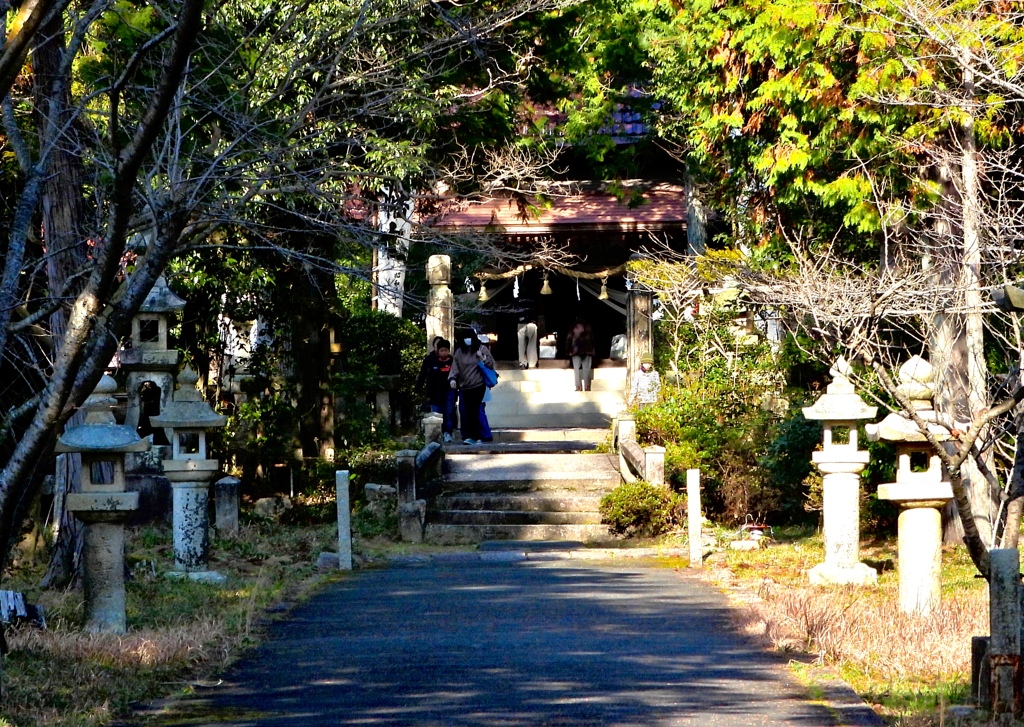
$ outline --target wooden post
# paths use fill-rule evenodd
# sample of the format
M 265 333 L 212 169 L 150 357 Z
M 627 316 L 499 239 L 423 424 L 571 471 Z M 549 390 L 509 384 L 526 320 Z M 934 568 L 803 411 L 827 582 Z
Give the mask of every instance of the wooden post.
M 336 471 L 336 493 L 338 528 L 338 538 L 339 546 L 338 557 L 339 569 L 346 570 L 353 570 L 352 553 L 351 520 L 349 490 L 349 471 Z
M 687 490 L 688 518 L 687 529 L 689 544 L 690 567 L 702 567 L 703 552 L 701 530 L 702 523 L 700 497 L 700 470 L 690 468 L 687 472 Z
M 1011 717 L 1020 715 L 1022 711 L 1021 690 L 1021 610 L 1019 590 L 1021 586 L 1019 554 L 1017 548 L 1009 549 L 994 549 L 990 551 L 991 572 L 990 577 L 990 637 L 989 650 L 991 707 L 993 715 L 1002 722 L 1010 723 Z

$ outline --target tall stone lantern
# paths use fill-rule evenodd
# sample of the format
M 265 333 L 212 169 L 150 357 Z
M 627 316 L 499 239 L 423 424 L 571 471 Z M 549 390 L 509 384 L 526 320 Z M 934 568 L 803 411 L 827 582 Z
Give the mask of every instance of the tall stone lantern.
M 813 461 L 823 476 L 823 506 L 825 561 L 810 570 L 809 579 L 812 584 L 872 585 L 877 583 L 877 571 L 859 561 L 859 517 L 860 473 L 869 461 L 869 452 L 858 450 L 857 421 L 875 417 L 878 408 L 864 404 L 849 380 L 851 370 L 847 361 L 841 357 L 830 371 L 833 379 L 826 392 L 811 406 L 803 409 L 804 417 L 822 421 L 824 431 L 822 451 L 813 452 Z
M 187 365 L 177 378 L 178 386 L 171 401 L 158 416 L 152 418 L 153 425 L 171 429 L 172 458 L 163 462 L 164 470 L 173 487 L 173 519 L 175 570 L 195 580 L 223 580 L 222 576 L 207 570 L 209 543 L 209 519 L 208 515 L 209 483 L 219 470 L 219 462 L 208 458 L 207 431 L 225 426 L 227 418 L 214 412 L 196 387 L 198 376 Z
M 954 495 L 940 460 L 918 425 L 907 416 L 893 412 L 880 422 L 865 427 L 868 438 L 873 441 L 884 440 L 894 442 L 897 454 L 896 482 L 880 485 L 878 498 L 893 501 L 901 508 L 898 523 L 898 563 L 900 606 L 905 613 L 923 615 L 930 613 L 941 601 L 941 546 L 942 542 L 941 509 Z M 938 417 L 932 406 L 934 375 L 933 367 L 919 356 L 914 356 L 900 368 L 898 391 L 909 399 L 917 414 L 937 441 L 949 441 L 950 432 L 938 423 Z
M 138 508 L 139 493 L 125 491 L 124 460 L 126 453 L 146 451 L 150 445 L 149 440 L 141 439 L 132 427 L 117 424 L 111 409 L 117 403 L 112 395 L 118 386 L 112 377 L 105 375 L 83 405 L 86 415 L 84 424 L 69 429 L 59 439 L 55 448 L 58 453 L 80 453 L 82 459 L 81 492 L 67 494 L 66 506 L 84 525 L 84 577 L 86 630 L 90 632 L 124 633 L 126 628 L 124 566 L 124 525 L 131 513 Z
M 143 416 L 145 405 L 143 387 L 148 381 L 158 389 L 158 408 L 161 413 L 171 399 L 174 386 L 174 373 L 178 365 L 178 352 L 169 348 L 169 329 L 172 315 L 185 307 L 186 303 L 169 288 L 164 277 L 160 276 L 147 296 L 132 322 L 130 345 L 119 352 L 119 361 L 121 368 L 127 371 L 126 391 L 128 396 L 125 424 L 134 428 L 138 427 Z

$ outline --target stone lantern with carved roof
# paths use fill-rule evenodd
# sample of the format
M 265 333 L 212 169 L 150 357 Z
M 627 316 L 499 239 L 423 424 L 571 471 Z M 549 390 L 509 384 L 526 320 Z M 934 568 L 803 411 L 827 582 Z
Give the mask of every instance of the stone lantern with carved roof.
M 198 376 L 187 366 L 177 377 L 178 386 L 171 401 L 158 416 L 152 417 L 152 425 L 165 428 L 171 432 L 172 458 L 163 462 L 164 471 L 173 486 L 173 515 L 175 570 L 198 580 L 216 580 L 220 576 L 206 571 L 209 545 L 208 496 L 209 483 L 219 469 L 219 462 L 208 457 L 207 432 L 226 425 L 227 417 L 215 413 L 196 387 Z
M 953 496 L 952 489 L 940 460 L 919 424 L 903 414 L 893 412 L 880 422 L 866 426 L 867 437 L 872 441 L 885 440 L 895 443 L 897 458 L 896 482 L 879 486 L 878 498 L 893 501 L 901 508 L 898 523 L 898 561 L 901 610 L 907 613 L 925 615 L 939 604 L 941 591 L 941 509 Z M 938 423 L 938 416 L 932 407 L 934 371 L 929 362 L 915 355 L 900 368 L 898 392 L 909 399 L 917 415 L 934 439 L 945 442 L 951 438 L 949 430 Z
M 84 525 L 84 575 L 86 631 L 123 633 L 126 629 L 124 570 L 124 524 L 132 512 L 138 508 L 139 493 L 125 491 L 124 460 L 126 454 L 148 450 L 149 440 L 141 439 L 132 427 L 117 424 L 111 410 L 116 401 L 112 395 L 118 386 L 112 377 L 105 375 L 83 405 L 86 415 L 84 423 L 69 429 L 60 437 L 55 448 L 56 453 L 80 453 L 82 460 L 81 491 L 67 495 L 66 506 Z
M 187 304 L 169 288 L 164 277 L 160 275 L 132 322 L 130 345 L 119 352 L 119 366 L 128 372 L 126 387 L 128 397 L 125 424 L 137 429 L 144 420 L 145 414 L 161 412 L 170 401 L 174 387 L 174 373 L 177 369 L 179 356 L 178 351 L 169 348 L 169 331 L 172 315 L 182 310 Z M 148 394 L 144 388 L 147 382 L 159 390 Z M 147 396 L 154 397 L 151 403 Z
M 825 562 L 811 569 L 809 577 L 812 584 L 837 584 L 872 585 L 877 582 L 877 571 L 859 561 L 859 537 L 860 473 L 869 461 L 869 453 L 858 449 L 857 429 L 859 420 L 874 418 L 878 407 L 868 406 L 857 394 L 849 378 L 851 370 L 847 361 L 841 356 L 829 373 L 834 377 L 826 392 L 812 406 L 803 408 L 803 415 L 808 419 L 823 421 L 823 449 L 813 453 L 813 461 L 823 476 L 823 512 L 825 548 Z

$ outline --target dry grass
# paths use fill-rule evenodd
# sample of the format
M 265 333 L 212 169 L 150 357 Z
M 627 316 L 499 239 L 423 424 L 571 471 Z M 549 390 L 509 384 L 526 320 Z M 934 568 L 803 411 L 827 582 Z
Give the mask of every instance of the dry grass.
M 805 539 L 779 544 L 755 553 L 729 553 L 724 563 L 705 574 L 725 589 L 740 606 L 737 617 L 744 631 L 766 640 L 776 650 L 809 653 L 819 662 L 834 668 L 892 725 L 903 727 L 929 727 L 954 724 L 944 719 L 946 705 L 965 702 L 970 688 L 970 637 L 988 633 L 987 591 L 983 581 L 976 580 L 962 547 L 944 552 L 943 601 L 929 617 L 906 616 L 898 607 L 898 582 L 896 572 L 884 569 L 878 588 L 812 587 L 806 584 L 806 569 L 821 561 L 819 541 Z M 865 558 L 889 564 L 893 554 L 889 543 L 865 549 Z
M 186 690 L 210 677 L 256 641 L 269 607 L 295 602 L 330 575 L 316 573 L 313 564 L 319 551 L 337 548 L 331 526 L 280 526 L 269 523 L 249 523 L 237 538 L 214 541 L 211 567 L 230 577 L 226 584 L 217 586 L 161 577 L 171 566 L 170 530 L 163 528 L 145 528 L 129 533 L 128 562 L 137 564 L 127 588 L 128 633 L 122 636 L 82 633 L 82 591 L 42 592 L 35 587 L 40 572 L 31 569 L 9 574 L 3 587 L 24 590 L 32 602 L 42 603 L 47 611 L 48 631 L 24 627 L 7 632 L 11 653 L 4 659 L 1 727 L 55 727 L 59 725 L 98 727 L 126 715 L 134 704 Z

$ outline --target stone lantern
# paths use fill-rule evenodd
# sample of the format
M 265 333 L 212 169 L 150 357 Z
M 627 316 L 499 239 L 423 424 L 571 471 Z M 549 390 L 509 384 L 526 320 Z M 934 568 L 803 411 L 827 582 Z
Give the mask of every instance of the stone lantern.
M 125 633 L 126 627 L 124 569 L 124 525 L 131 513 L 138 508 L 139 493 L 125 491 L 124 459 L 126 453 L 146 451 L 150 446 L 149 441 L 140 438 L 132 427 L 117 425 L 111 410 L 116 402 L 112 395 L 118 386 L 112 377 L 105 375 L 83 405 L 86 415 L 84 424 L 69 429 L 59 439 L 54 451 L 61 453 L 81 453 L 81 492 L 67 494 L 66 506 L 84 525 L 84 577 L 86 630 L 92 632 Z
M 171 315 L 185 308 L 185 301 L 170 290 L 164 277 L 160 276 L 147 296 L 137 315 L 133 318 L 129 348 L 122 349 L 119 355 L 120 367 L 128 372 L 126 386 L 128 398 L 125 424 L 137 429 L 147 410 L 151 408 L 160 413 L 170 401 L 174 387 L 174 373 L 178 365 L 179 352 L 168 348 L 168 331 L 171 324 Z M 148 395 L 143 386 L 148 382 L 157 388 Z M 154 396 L 154 401 L 143 400 L 148 396 Z
M 859 561 L 859 517 L 860 473 L 869 461 L 869 452 L 857 450 L 857 421 L 875 417 L 878 408 L 866 405 L 856 393 L 848 378 L 852 369 L 842 356 L 830 371 L 833 381 L 813 406 L 803 408 L 806 419 L 821 420 L 824 428 L 823 449 L 813 453 L 813 461 L 823 476 L 823 509 L 825 552 L 825 562 L 811 569 L 808 576 L 812 584 L 837 584 L 870 585 L 877 583 L 877 572 Z
M 196 387 L 198 376 L 187 366 L 177 377 L 178 386 L 171 401 L 158 416 L 152 417 L 153 425 L 171 430 L 172 459 L 163 461 L 165 474 L 172 484 L 175 570 L 195 580 L 222 580 L 223 576 L 207 571 L 207 563 L 209 543 L 208 493 L 209 483 L 219 470 L 219 462 L 208 458 L 206 437 L 208 430 L 225 426 L 227 418 L 214 412 Z
M 880 485 L 878 492 L 879 499 L 894 501 L 901 509 L 898 521 L 898 559 L 900 606 L 905 613 L 925 615 L 938 605 L 941 595 L 941 509 L 953 496 L 951 485 L 947 479 L 941 461 L 917 424 L 906 416 L 893 412 L 880 422 L 865 427 L 868 438 L 873 441 L 883 440 L 895 442 L 897 456 L 896 482 Z M 919 356 L 914 356 L 900 368 L 898 391 L 908 399 L 935 439 L 945 441 L 950 439 L 950 432 L 938 423 L 938 417 L 932 406 L 934 374 L 932 366 Z

